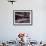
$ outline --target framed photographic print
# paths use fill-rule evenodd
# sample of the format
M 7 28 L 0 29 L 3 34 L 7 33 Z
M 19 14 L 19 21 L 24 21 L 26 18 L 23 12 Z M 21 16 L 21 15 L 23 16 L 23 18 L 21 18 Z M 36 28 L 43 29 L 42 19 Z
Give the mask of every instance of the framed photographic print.
M 30 25 L 28 24 L 32 25 L 32 10 L 13 10 L 13 24 L 16 25 Z

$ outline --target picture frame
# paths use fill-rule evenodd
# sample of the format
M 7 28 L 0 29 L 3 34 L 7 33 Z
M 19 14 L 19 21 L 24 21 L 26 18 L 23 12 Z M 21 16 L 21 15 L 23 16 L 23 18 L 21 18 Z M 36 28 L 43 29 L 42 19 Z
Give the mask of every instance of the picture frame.
M 13 10 L 13 24 L 16 25 L 32 25 L 32 10 Z

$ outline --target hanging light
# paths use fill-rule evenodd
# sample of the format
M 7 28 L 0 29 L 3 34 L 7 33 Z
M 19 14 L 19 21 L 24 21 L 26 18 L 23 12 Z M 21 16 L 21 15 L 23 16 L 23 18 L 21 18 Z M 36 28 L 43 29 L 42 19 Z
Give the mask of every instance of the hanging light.
M 8 0 L 8 2 L 11 2 L 12 4 L 17 1 L 14 0 Z

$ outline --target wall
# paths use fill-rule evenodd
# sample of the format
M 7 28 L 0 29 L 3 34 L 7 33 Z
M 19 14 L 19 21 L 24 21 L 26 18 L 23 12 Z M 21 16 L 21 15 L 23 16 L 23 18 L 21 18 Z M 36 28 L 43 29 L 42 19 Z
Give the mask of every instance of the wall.
M 17 0 L 13 5 L 9 2 L 7 1 L 9 0 L 0 0 L 0 40 L 12 40 L 10 39 L 14 40 L 15 40 L 15 39 L 17 36 L 18 32 L 23 32 L 30 33 L 32 39 L 35 40 L 39 41 L 44 40 L 42 41 L 46 40 L 46 0 Z M 26 9 L 31 10 L 33 10 L 33 25 L 31 26 L 14 26 L 13 23 L 13 10 L 28 10 Z

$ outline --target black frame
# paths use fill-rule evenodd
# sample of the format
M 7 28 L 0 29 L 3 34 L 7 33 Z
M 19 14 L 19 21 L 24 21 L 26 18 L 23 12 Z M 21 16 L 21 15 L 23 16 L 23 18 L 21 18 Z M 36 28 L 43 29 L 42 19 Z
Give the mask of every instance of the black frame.
M 13 10 L 13 25 L 32 25 L 33 23 L 33 11 L 31 10 Z M 17 11 L 26 11 L 24 12 L 29 11 L 31 13 L 31 17 L 30 20 L 31 18 L 31 23 L 25 24 L 27 23 L 23 24 L 18 24 L 20 23 L 16 24 L 15 21 L 15 12 L 19 12 Z

